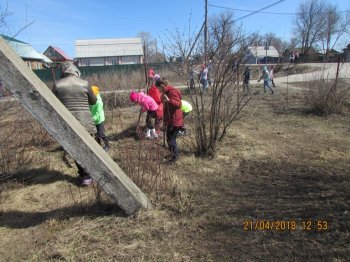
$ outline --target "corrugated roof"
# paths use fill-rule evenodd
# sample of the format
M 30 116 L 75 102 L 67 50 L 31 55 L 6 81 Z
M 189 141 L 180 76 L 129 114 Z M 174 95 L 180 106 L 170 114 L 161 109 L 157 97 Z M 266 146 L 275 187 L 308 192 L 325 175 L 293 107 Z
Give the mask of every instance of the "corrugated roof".
M 102 39 L 80 40 L 76 40 L 75 45 L 76 58 L 93 57 L 103 57 L 124 56 L 128 56 L 143 55 L 143 50 L 142 45 L 141 38 L 123 38 L 119 39 Z
M 28 44 L 24 42 L 18 40 L 7 36 L 1 35 L 3 37 L 16 53 L 16 54 L 22 58 L 28 59 L 41 60 L 45 61 L 46 62 L 51 63 L 52 61 L 42 54 L 39 53 Z
M 267 56 L 270 57 L 279 57 L 279 54 L 277 50 L 273 46 L 269 46 L 268 50 L 265 50 L 265 46 L 249 46 L 248 49 L 252 55 L 257 57 L 258 58 L 262 58 Z

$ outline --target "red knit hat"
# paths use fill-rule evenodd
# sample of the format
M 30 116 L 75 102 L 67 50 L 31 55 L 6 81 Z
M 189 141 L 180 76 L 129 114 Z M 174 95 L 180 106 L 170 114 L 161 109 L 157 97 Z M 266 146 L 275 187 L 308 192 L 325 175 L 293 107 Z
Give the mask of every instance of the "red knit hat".
M 138 94 L 136 92 L 132 91 L 130 94 L 130 101 L 133 102 L 137 102 L 138 98 Z

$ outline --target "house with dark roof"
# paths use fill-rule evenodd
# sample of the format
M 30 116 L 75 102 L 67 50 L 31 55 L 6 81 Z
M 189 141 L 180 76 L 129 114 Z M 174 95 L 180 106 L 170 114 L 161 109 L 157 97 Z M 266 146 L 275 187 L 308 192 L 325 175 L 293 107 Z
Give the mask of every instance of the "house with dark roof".
M 62 50 L 61 49 L 57 47 L 49 46 L 45 51 L 43 54 L 51 60 L 56 63 L 60 63 L 68 61 L 72 61 L 73 63 L 73 59 Z
M 343 49 L 343 54 L 345 63 L 346 62 L 350 62 L 350 44 L 348 44 L 346 48 Z
M 42 69 L 48 67 L 48 64 L 52 63 L 52 61 L 44 55 L 38 52 L 32 47 L 29 44 L 8 36 L 2 35 L 0 35 L 9 45 L 15 52 L 17 55 L 21 57 L 24 62 L 33 70 L 38 69 Z
M 78 62 L 78 66 L 101 66 L 116 65 L 135 64 L 139 64 L 143 62 L 143 50 L 142 45 L 141 38 L 122 38 L 118 39 L 102 39 L 80 40 L 76 40 L 75 45 L 76 61 Z

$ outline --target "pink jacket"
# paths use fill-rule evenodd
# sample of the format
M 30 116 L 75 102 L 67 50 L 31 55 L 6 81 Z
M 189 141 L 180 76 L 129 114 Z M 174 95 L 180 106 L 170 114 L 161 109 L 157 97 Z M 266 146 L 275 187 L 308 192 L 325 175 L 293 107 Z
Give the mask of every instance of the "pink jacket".
M 157 104 L 152 97 L 151 97 L 147 95 L 142 92 L 138 92 L 140 93 L 137 93 L 137 103 L 142 106 L 141 110 L 142 112 L 149 111 L 155 111 L 158 109 L 158 105 Z

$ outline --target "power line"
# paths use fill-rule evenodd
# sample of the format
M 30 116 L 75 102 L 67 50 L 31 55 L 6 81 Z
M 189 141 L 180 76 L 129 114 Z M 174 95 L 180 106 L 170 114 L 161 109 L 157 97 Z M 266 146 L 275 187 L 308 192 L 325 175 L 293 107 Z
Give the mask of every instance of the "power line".
M 281 0 L 279 1 L 278 1 L 274 3 L 260 9 L 249 14 L 239 18 L 233 21 L 235 22 L 241 20 L 254 14 L 266 9 L 276 5 L 286 0 Z
M 209 6 L 217 8 L 225 9 L 230 10 L 243 12 L 256 13 L 268 14 L 283 15 L 296 15 L 301 13 L 299 12 L 290 13 L 276 12 L 263 12 L 259 11 L 267 8 L 269 7 L 266 7 L 262 9 L 256 11 L 250 10 L 241 9 L 233 8 L 222 6 L 209 4 Z M 344 13 L 349 13 L 350 11 L 350 10 L 341 10 L 337 12 Z M 331 11 L 327 12 L 320 12 L 322 15 L 322 13 L 327 14 L 327 13 L 331 13 L 334 11 Z M 245 18 L 243 17 L 236 20 L 242 19 Z M 253 14 L 248 14 L 251 15 Z M 275 4 L 277 4 L 276 2 Z
M 268 14 L 272 14 L 287 15 L 294 15 L 297 13 L 287 13 L 271 12 L 261 12 L 249 10 L 240 9 L 227 7 L 215 5 L 209 4 L 209 6 L 219 8 L 231 10 L 235 11 L 239 11 L 252 13 L 255 12 Z

